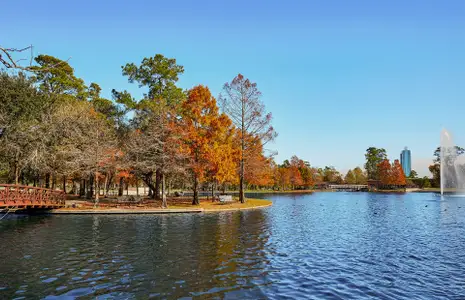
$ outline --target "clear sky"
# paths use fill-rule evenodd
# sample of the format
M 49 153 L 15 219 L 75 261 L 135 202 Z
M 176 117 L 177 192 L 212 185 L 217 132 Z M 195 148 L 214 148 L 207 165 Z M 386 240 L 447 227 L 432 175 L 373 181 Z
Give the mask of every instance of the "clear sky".
M 138 63 L 144 58 L 159 53 L 176 59 L 186 70 L 179 83 L 184 89 L 199 84 L 207 85 L 216 96 L 224 84 L 240 72 L 259 84 L 267 110 L 272 111 L 279 136 L 271 147 L 278 151 L 278 163 L 294 154 L 317 166 L 332 165 L 343 171 L 364 163 L 364 151 L 370 146 L 385 147 L 391 159 L 397 158 L 405 145 L 412 150 L 412 166 L 422 175 L 429 175 L 427 167 L 438 144 L 440 129 L 445 127 L 452 131 L 458 144 L 465 146 L 465 0 L 447 0 L 314 1 L 137 1 L 7 1 L 2 4 L 2 21 L 0 25 L 0 44 L 9 47 L 19 47 L 34 44 L 36 54 L 43 53 L 69 60 L 78 75 L 88 83 L 97 81 L 103 89 L 104 96 L 109 97 L 111 89 L 127 89 L 137 96 L 144 92 L 121 76 L 121 65 L 130 62 Z

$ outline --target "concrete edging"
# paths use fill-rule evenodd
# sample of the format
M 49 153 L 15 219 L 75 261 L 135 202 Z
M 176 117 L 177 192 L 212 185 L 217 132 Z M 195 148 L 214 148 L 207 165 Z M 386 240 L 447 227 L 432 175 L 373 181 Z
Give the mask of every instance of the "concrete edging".
M 203 209 L 198 209 L 192 208 L 194 209 L 107 209 L 101 210 L 103 209 L 75 210 L 52 210 L 47 213 L 54 214 L 152 214 L 175 213 L 198 213 L 203 212 Z
M 250 207 L 235 208 L 217 209 L 204 209 L 205 214 L 206 213 L 213 212 L 217 212 L 234 211 L 246 210 L 259 209 L 264 208 L 272 206 L 272 203 L 268 203 L 268 204 L 258 206 Z

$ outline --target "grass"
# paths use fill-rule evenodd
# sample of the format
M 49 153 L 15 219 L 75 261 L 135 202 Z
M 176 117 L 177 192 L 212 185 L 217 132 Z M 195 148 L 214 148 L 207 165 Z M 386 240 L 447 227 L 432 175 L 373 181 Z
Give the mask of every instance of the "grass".
M 267 200 L 247 198 L 246 203 L 240 203 L 237 197 L 233 198 L 234 202 L 226 203 L 212 202 L 211 198 L 203 197 L 199 197 L 200 205 L 192 205 L 192 197 L 170 197 L 167 199 L 168 209 L 186 209 L 193 208 L 197 209 L 201 208 L 207 211 L 212 211 L 236 209 L 245 209 L 265 206 L 269 206 L 273 202 Z M 126 204 L 122 204 L 117 206 L 113 203 L 111 206 L 110 204 L 114 198 L 107 198 L 103 199 L 100 199 L 98 209 L 105 209 L 117 208 L 124 209 L 162 209 L 160 200 L 153 200 L 146 198 L 143 204 L 134 204 L 130 205 Z M 68 197 L 67 205 L 74 203 L 78 204 L 78 207 L 74 208 L 65 208 L 65 210 L 81 209 L 93 209 L 94 202 L 91 200 L 78 199 L 77 197 Z
M 217 210 L 238 209 L 251 208 L 271 205 L 272 202 L 268 200 L 257 199 L 247 198 L 246 203 L 240 203 L 237 198 L 234 199 L 235 201 L 231 203 L 226 203 L 224 204 L 205 199 L 200 199 L 200 205 L 196 206 L 192 205 L 192 200 L 190 197 L 188 200 L 170 199 L 168 201 L 168 208 L 202 208 L 205 210 Z
M 245 190 L 245 193 L 256 194 L 279 194 L 298 193 L 311 193 L 316 192 L 321 190 L 313 190 Z M 237 194 L 240 192 L 236 191 L 230 191 L 232 192 L 227 192 L 230 193 Z

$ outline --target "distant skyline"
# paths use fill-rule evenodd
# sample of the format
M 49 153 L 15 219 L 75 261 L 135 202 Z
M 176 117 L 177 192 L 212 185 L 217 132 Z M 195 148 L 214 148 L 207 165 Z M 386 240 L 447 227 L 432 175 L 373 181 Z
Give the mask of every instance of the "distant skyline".
M 228 1 L 112 1 L 111 5 L 96 1 L 73 2 L 53 0 L 44 2 L 32 1 L 8 1 L 2 4 L 1 45 L 8 47 L 22 47 L 32 44 L 36 54 L 47 54 L 69 60 L 77 75 L 88 83 L 95 82 L 102 86 L 103 96 L 110 98 L 111 89 L 128 90 L 137 98 L 144 92 L 121 75 L 121 66 L 129 62 L 139 63 L 142 59 L 159 53 L 177 60 L 185 69 L 178 86 L 187 89 L 199 84 L 207 85 L 214 95 L 218 95 L 224 83 L 240 73 L 257 83 L 267 110 L 274 114 L 273 124 L 280 136 L 270 147 L 278 151 L 277 161 L 281 162 L 295 154 L 318 168 L 331 165 L 344 172 L 357 166 L 363 167 L 365 150 L 371 146 L 386 148 L 390 160 L 399 159 L 399 154 L 406 145 L 412 152 L 412 167 L 420 176 L 431 175 L 427 169 L 439 140 L 440 130 L 444 127 L 452 132 L 458 145 L 465 146 L 465 119 L 463 113 L 465 86 L 465 1 L 368 1 Z

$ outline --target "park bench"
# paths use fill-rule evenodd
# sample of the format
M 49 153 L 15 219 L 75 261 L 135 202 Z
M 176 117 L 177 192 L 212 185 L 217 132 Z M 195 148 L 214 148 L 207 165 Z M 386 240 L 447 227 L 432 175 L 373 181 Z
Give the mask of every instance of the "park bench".
M 232 195 L 219 195 L 218 197 L 219 201 L 221 204 L 232 203 L 233 201 Z

